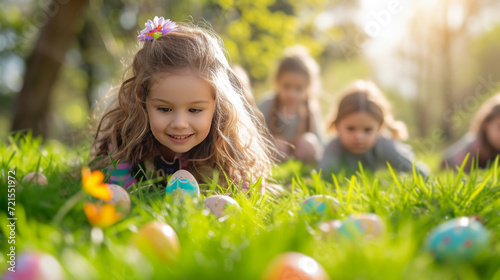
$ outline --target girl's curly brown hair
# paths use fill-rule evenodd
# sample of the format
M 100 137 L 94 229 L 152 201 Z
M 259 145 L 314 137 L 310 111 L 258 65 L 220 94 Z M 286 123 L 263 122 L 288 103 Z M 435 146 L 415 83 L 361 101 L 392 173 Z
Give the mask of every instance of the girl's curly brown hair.
M 204 176 L 211 177 L 213 170 L 223 171 L 235 183 L 250 182 L 250 176 L 258 177 L 267 175 L 274 160 L 274 146 L 267 129 L 253 112 L 251 105 L 246 101 L 243 87 L 226 59 L 226 52 L 221 39 L 209 28 L 202 28 L 190 23 L 178 23 L 177 28 L 153 41 L 146 41 L 136 54 L 131 65 L 131 76 L 122 83 L 117 94 L 103 115 L 98 125 L 91 153 L 94 160 L 94 168 L 104 169 L 116 160 L 125 161 L 135 164 L 159 155 L 160 144 L 154 137 L 151 131 L 145 101 L 149 89 L 158 73 L 176 73 L 187 70 L 192 70 L 211 84 L 214 90 L 216 106 L 210 131 L 206 139 L 184 155 L 188 163 L 188 170 L 201 180 Z

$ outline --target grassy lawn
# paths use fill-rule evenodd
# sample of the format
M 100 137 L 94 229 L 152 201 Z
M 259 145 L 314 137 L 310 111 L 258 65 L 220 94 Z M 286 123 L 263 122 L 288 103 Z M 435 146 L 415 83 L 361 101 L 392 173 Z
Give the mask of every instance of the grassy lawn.
M 67 279 L 261 279 L 269 263 L 279 254 L 292 251 L 310 256 L 322 265 L 331 279 L 500 279 L 500 244 L 499 240 L 500 206 L 499 170 L 496 165 L 489 170 L 473 171 L 469 176 L 461 172 L 441 172 L 424 179 L 413 174 L 398 174 L 387 170 L 371 173 L 362 171 L 351 176 L 344 173 L 321 177 L 313 168 L 294 161 L 286 162 L 274 168 L 272 177 L 286 189 L 282 195 L 260 194 L 256 191 L 258 184 L 246 195 L 237 189 L 224 190 L 215 184 L 201 185 L 202 198 L 182 202 L 165 194 L 165 186 L 158 186 L 153 182 L 144 182 L 128 190 L 131 198 L 131 211 L 125 218 L 114 225 L 104 229 L 93 228 L 88 222 L 83 210 L 84 200 L 77 203 L 60 222 L 54 222 L 54 217 L 69 198 L 82 190 L 80 168 L 87 163 L 88 147 L 71 149 L 56 142 L 43 143 L 39 138 L 13 136 L 0 145 L 1 206 L 0 215 L 0 269 L 2 273 L 9 267 L 7 254 L 10 250 L 7 205 L 7 176 L 9 170 L 15 170 L 16 183 L 15 202 L 16 231 L 15 238 L 16 257 L 27 251 L 45 252 L 55 257 L 62 266 Z M 436 262 L 424 248 L 425 241 L 430 231 L 438 225 L 454 217 L 478 215 L 491 236 L 489 246 L 478 258 L 467 262 Z M 180 244 L 180 254 L 175 261 L 168 263 L 144 255 L 132 245 L 134 235 L 142 225 L 153 220 L 165 222 L 176 231 Z M 350 238 L 321 238 L 319 222 L 344 218 L 353 213 L 374 213 L 380 216 L 386 226 L 386 233 L 379 238 L 358 237 Z M 230 194 L 242 208 L 241 213 L 218 219 L 203 207 L 203 198 L 213 194 Z M 300 210 L 300 202 L 315 194 L 324 194 L 336 198 L 340 204 L 335 211 L 326 211 L 325 215 L 303 214 Z M 49 183 L 44 186 L 21 182 L 24 175 L 35 170 L 43 171 Z

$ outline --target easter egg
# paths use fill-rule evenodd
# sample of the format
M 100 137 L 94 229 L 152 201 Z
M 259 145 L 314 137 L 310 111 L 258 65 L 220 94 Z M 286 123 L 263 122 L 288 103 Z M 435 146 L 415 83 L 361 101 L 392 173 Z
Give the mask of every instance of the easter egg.
M 329 276 L 320 264 L 312 258 L 303 254 L 295 252 L 287 252 L 276 257 L 268 266 L 264 275 L 263 280 L 293 280 L 297 279 L 306 280 L 328 280 Z
M 332 237 L 337 238 L 344 234 L 339 230 L 341 229 L 343 225 L 341 220 L 329 220 L 331 221 L 322 222 L 319 226 L 319 231 L 321 232 L 321 236 L 326 239 L 327 238 Z M 347 236 L 351 236 L 348 233 Z
M 125 189 L 118 185 L 114 184 L 108 184 L 108 186 L 111 190 L 113 193 L 112 199 L 109 203 L 115 204 L 116 210 L 119 216 L 124 217 L 129 213 L 131 206 L 131 202 L 130 197 L 128 193 Z
M 241 211 L 241 208 L 237 202 L 232 198 L 228 196 L 222 195 L 213 195 L 211 196 L 206 198 L 204 202 L 205 202 L 205 206 L 210 209 L 213 214 L 218 218 L 219 218 L 226 214 L 233 213 L 238 212 L 236 211 Z
M 48 254 L 35 252 L 26 252 L 21 254 L 15 262 L 15 272 L 7 271 L 2 279 L 7 280 L 24 280 L 28 279 L 47 280 L 57 280 L 64 279 L 64 273 L 60 264 L 53 256 Z
M 378 237 L 382 235 L 385 231 L 385 227 L 382 221 L 378 215 L 367 213 L 362 214 L 354 214 L 343 220 L 335 220 L 324 222 L 319 225 L 319 229 L 325 239 L 330 236 L 337 237 L 341 237 L 352 238 L 357 236 L 372 237 Z
M 171 262 L 175 260 L 179 254 L 180 248 L 179 240 L 174 230 L 170 225 L 156 221 L 149 222 L 142 226 L 133 238 L 133 244 L 145 255 L 153 259 L 158 259 L 164 262 Z
M 437 261 L 442 261 L 446 260 L 453 261 L 465 261 L 473 259 L 487 247 L 489 240 L 489 233 L 481 223 L 474 219 L 467 217 L 459 217 L 443 223 L 436 227 L 428 236 L 426 242 L 426 249 L 434 256 Z
M 324 214 L 326 209 L 329 208 L 336 212 L 335 210 L 338 205 L 339 207 L 339 202 L 334 198 L 330 196 L 322 195 L 317 195 L 310 197 L 303 201 L 300 206 L 301 206 L 301 211 L 304 213 L 308 214 L 315 213 Z
M 171 176 L 166 188 L 166 194 L 176 194 L 180 197 L 186 194 L 193 197 L 200 197 L 200 192 L 198 184 L 194 176 L 189 172 L 185 170 L 178 170 Z
M 356 224 L 356 227 L 360 229 L 360 233 L 365 236 L 378 237 L 384 234 L 385 230 L 385 226 L 381 218 L 377 214 L 369 213 L 363 213 L 359 214 L 354 214 L 349 216 L 344 223 L 353 221 L 352 222 Z
M 35 184 L 41 185 L 42 186 L 47 185 L 48 181 L 44 174 L 43 174 L 40 172 L 30 172 L 23 178 L 22 182 L 29 182 Z

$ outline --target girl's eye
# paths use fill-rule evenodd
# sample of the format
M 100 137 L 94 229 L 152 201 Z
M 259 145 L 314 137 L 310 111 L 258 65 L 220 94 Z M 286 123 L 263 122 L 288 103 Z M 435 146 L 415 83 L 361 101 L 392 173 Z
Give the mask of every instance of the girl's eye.
M 197 109 L 189 109 L 189 112 L 192 113 L 198 113 L 202 111 L 203 110 Z
M 347 130 L 352 132 L 353 131 L 356 129 L 353 127 L 347 127 Z
M 172 110 L 169 108 L 165 108 L 164 107 L 156 109 L 162 112 L 169 112 Z
M 373 129 L 372 128 L 368 128 L 364 130 L 366 131 L 365 132 L 369 133 L 373 131 Z

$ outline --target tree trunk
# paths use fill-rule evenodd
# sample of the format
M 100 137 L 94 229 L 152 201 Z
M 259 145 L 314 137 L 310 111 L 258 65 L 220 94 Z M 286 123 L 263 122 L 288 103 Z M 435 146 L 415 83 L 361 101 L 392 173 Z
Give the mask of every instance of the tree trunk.
M 47 13 L 42 14 L 46 17 L 46 23 L 41 29 L 35 46 L 26 63 L 26 70 L 22 88 L 17 96 L 11 130 L 13 131 L 18 130 L 31 129 L 34 135 L 47 136 L 48 128 L 48 120 L 50 109 L 52 90 L 57 78 L 66 53 L 71 43 L 74 39 L 76 35 L 78 24 L 84 16 L 84 12 L 89 3 L 88 0 L 66 0 L 62 1 L 53 0 L 48 8 Z

